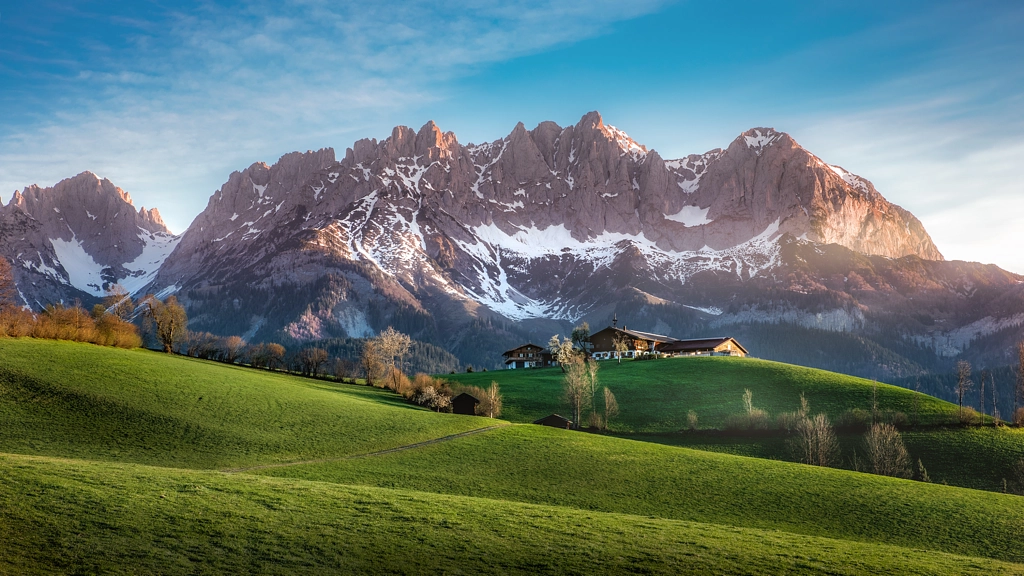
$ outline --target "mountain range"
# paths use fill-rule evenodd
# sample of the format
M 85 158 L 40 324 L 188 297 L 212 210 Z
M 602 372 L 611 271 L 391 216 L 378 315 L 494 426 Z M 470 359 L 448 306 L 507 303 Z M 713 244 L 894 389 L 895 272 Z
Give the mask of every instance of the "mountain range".
M 572 127 L 545 121 L 529 131 L 521 122 L 506 137 L 484 144 L 463 144 L 430 121 L 418 130 L 397 126 L 389 138 L 357 140 L 340 159 L 332 149 L 286 154 L 274 164 L 257 163 L 230 175 L 183 235 L 172 235 L 155 210 L 135 209 L 127 192 L 87 172 L 48 188 L 27 187 L 0 209 L 0 253 L 12 260 L 23 299 L 33 309 L 58 300 L 92 302 L 117 282 L 133 293 L 176 294 L 189 310 L 191 329 L 295 344 L 322 339 L 371 336 L 389 325 L 448 350 L 470 365 L 498 367 L 501 351 L 530 340 L 540 343 L 583 320 L 601 328 L 615 317 L 631 327 L 679 337 L 731 334 L 756 355 L 883 379 L 947 370 L 958 357 L 992 365 L 1009 363 L 1010 344 L 1024 336 L 1024 278 L 991 265 L 945 260 L 918 219 L 884 198 L 868 180 L 816 157 L 783 132 L 761 127 L 742 133 L 725 148 L 667 161 L 591 111 Z

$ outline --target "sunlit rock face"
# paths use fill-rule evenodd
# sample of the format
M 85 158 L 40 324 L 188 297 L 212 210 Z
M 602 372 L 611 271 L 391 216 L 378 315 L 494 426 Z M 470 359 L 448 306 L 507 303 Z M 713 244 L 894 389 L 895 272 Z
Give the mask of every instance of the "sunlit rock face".
M 33 185 L 15 193 L 8 205 L 0 208 L 0 252 L 14 263 L 19 286 L 26 304 L 36 307 L 55 302 L 64 302 L 101 297 L 116 283 L 131 291 L 140 290 L 151 282 L 160 266 L 173 249 L 178 240 L 167 228 L 156 209 L 135 208 L 129 195 L 109 181 L 88 171 L 48 188 Z
M 768 128 L 751 128 L 724 148 L 667 161 L 592 112 L 568 128 L 545 121 L 531 130 L 519 123 L 505 138 L 482 144 L 465 144 L 430 121 L 418 130 L 398 126 L 386 140 L 358 140 L 339 158 L 332 149 L 287 154 L 272 165 L 257 163 L 230 175 L 182 237 L 164 245 L 175 249 L 140 291 L 177 295 L 188 306 L 192 329 L 242 335 L 249 340 L 311 341 L 322 338 L 371 336 L 389 325 L 455 352 L 467 364 L 495 366 L 502 351 L 529 340 L 544 341 L 582 319 L 601 327 L 616 314 L 632 327 L 681 336 L 747 334 L 756 356 L 761 337 L 766 351 L 780 340 L 752 330 L 815 330 L 850 336 L 850 347 L 911 347 L 906 358 L 883 362 L 870 358 L 828 367 L 866 374 L 907 374 L 969 350 L 975 340 L 1014 337 L 1024 323 L 1020 278 L 997 268 L 944 260 L 918 219 L 885 200 L 871 183 L 813 155 L 784 133 Z M 114 267 L 139 250 L 128 231 L 97 236 L 97 247 L 87 241 L 95 215 L 106 226 L 134 217 L 132 230 L 160 224 L 157 216 L 134 211 L 121 192 L 122 212 L 78 214 L 67 235 L 51 205 L 4 211 L 9 230 L 39 228 L 45 266 L 51 266 L 53 246 L 78 240 L 98 264 Z M 121 260 L 101 253 L 98 243 L 126 250 Z M 25 204 L 28 191 L 11 204 Z

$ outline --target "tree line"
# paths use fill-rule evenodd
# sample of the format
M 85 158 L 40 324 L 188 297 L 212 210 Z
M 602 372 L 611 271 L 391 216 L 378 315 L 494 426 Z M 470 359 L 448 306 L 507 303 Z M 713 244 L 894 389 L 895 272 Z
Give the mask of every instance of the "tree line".
M 87 311 L 79 305 L 49 304 L 40 312 L 36 313 L 25 307 L 15 284 L 10 263 L 6 258 L 0 257 L 0 337 L 28 337 L 83 342 L 125 348 L 135 348 L 141 346 L 142 342 L 137 328 L 130 320 L 124 311 L 117 307 L 118 296 L 113 294 L 107 296 L 102 304 L 97 304 L 91 311 Z

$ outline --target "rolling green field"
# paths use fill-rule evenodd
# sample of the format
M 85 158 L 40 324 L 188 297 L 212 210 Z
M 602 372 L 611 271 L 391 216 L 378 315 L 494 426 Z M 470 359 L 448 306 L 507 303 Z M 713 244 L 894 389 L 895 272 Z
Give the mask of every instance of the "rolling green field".
M 1019 574 L 1023 565 L 975 557 L 737 527 L 477 498 L 456 497 L 420 492 L 129 465 L 33 457 L 0 455 L 1 482 L 0 572 L 13 574 L 98 573 L 265 573 L 269 574 L 330 573 L 390 574 L 447 573 L 485 574 L 648 573 L 652 574 L 763 573 L 812 574 Z
M 945 428 L 903 431 L 902 438 L 914 462 L 920 460 L 925 467 L 932 482 L 990 491 L 1003 491 L 1005 479 L 1008 489 L 1020 491 L 1021 486 L 1014 484 L 1014 464 L 1024 456 L 1024 429 L 984 427 L 980 428 Z M 767 459 L 796 461 L 797 457 L 792 448 L 789 436 L 777 434 L 763 435 L 724 435 L 689 432 L 685 433 L 628 435 L 630 439 L 716 452 Z M 838 433 L 842 454 L 841 468 L 854 469 L 855 463 L 865 467 L 862 433 Z M 855 451 L 860 462 L 854 461 Z
M 742 396 L 746 388 L 753 392 L 753 406 L 767 410 L 772 416 L 799 409 L 801 392 L 807 397 L 812 413 L 824 412 L 834 421 L 846 410 L 856 408 L 867 410 L 871 409 L 873 382 L 863 379 L 825 371 L 756 359 L 725 357 L 692 357 L 645 361 L 599 362 L 598 386 L 608 388 L 615 394 L 622 414 L 610 423 L 610 430 L 621 433 L 675 432 L 686 428 L 688 410 L 697 412 L 700 427 L 722 428 L 727 417 L 744 411 Z M 565 413 L 566 409 L 562 396 L 562 372 L 558 367 L 521 370 L 500 370 L 443 376 L 453 382 L 486 387 L 493 381 L 499 383 L 504 399 L 503 417 L 514 422 L 529 422 L 552 413 Z M 902 388 L 879 383 L 877 389 L 878 409 L 903 412 L 909 417 L 913 416 L 915 395 L 919 401 L 917 410 L 922 424 L 948 423 L 955 417 L 956 405 Z
M 445 418 L 411 406 L 399 397 L 382 390 L 362 386 L 342 385 L 142 350 L 125 351 L 49 340 L 0 340 L 0 422 L 0 451 L 131 462 L 191 468 L 223 468 L 351 455 L 400 446 L 491 425 L 489 418 Z
M 1024 498 L 1014 496 L 493 420 L 429 412 L 406 404 L 396 395 L 362 386 L 339 385 L 143 351 L 124 351 L 81 344 L 28 340 L 0 340 L 0 573 L 190 573 L 194 572 L 565 573 L 602 572 L 699 573 L 1024 573 L 1020 536 L 1024 528 Z M 778 390 L 807 391 L 813 408 L 843 410 L 842 400 L 863 401 L 863 381 L 854 389 L 823 376 Z M 704 381 L 717 381 L 730 396 L 735 391 L 717 371 L 721 366 L 741 378 L 743 364 L 707 364 Z M 907 400 L 901 390 L 879 390 L 893 407 Z M 626 380 L 627 363 L 601 375 Z M 935 401 L 931 412 L 940 417 L 949 406 Z M 503 382 L 508 409 L 516 403 Z M 706 411 L 716 403 L 705 390 Z M 826 403 L 828 388 L 839 398 Z

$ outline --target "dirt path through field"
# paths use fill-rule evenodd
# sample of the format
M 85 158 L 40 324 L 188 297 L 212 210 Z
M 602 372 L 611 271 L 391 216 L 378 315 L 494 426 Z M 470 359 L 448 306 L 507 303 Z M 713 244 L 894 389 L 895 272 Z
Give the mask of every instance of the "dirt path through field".
M 505 423 L 472 430 L 425 441 L 374 452 L 327 459 L 319 459 L 270 464 L 239 468 L 220 470 L 225 473 L 241 473 L 260 470 L 312 464 L 319 464 L 377 456 L 414 449 L 426 446 L 445 442 L 468 436 L 486 432 L 511 425 L 512 424 Z

